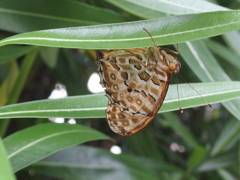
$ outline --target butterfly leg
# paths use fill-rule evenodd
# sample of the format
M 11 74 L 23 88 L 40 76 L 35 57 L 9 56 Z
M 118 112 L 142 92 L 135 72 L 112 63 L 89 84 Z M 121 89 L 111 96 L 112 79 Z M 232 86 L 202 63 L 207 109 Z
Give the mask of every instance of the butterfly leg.
M 167 51 L 165 52 L 170 52 L 170 53 L 178 55 L 179 54 L 178 45 L 177 46 L 177 51 L 176 51 L 169 49 L 165 48 L 161 48 L 161 49 Z

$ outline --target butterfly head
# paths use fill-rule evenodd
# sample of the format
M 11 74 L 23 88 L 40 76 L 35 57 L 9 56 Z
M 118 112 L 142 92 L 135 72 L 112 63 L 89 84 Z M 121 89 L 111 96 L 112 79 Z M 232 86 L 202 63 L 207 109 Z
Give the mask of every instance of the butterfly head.
M 178 73 L 180 71 L 181 65 L 177 58 L 175 56 L 171 61 L 170 59 L 168 66 L 170 71 L 173 72 Z
M 178 73 L 180 71 L 181 65 L 177 58 L 168 53 L 164 50 L 162 50 L 160 51 L 167 66 L 167 69 L 166 70 L 170 73 L 174 73 L 172 72 Z

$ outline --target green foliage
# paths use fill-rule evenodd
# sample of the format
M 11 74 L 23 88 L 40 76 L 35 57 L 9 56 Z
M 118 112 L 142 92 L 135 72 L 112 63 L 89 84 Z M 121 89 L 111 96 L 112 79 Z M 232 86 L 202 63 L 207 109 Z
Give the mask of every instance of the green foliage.
M 148 179 L 179 180 L 212 179 L 235 180 L 239 178 L 239 162 L 240 114 L 239 110 L 240 104 L 240 77 L 239 73 L 240 61 L 240 32 L 235 30 L 240 30 L 240 11 L 227 9 L 233 7 L 240 7 L 240 3 L 233 0 L 222 6 L 205 1 L 181 0 L 183 1 L 170 0 L 166 1 L 148 0 L 137 1 L 133 0 L 124 1 L 110 0 L 105 1 L 87 0 L 81 2 L 70 0 L 49 1 L 45 0 L 28 0 L 24 1 L 12 0 L 0 0 L 0 107 L 0 135 L 4 140 L 0 139 L 0 179 L 35 179 L 56 178 L 68 180 L 95 179 Z M 121 137 L 110 132 L 105 119 L 105 110 L 107 106 L 107 98 L 102 94 L 91 95 L 86 86 L 89 76 L 97 70 L 94 62 L 95 54 L 91 49 L 123 49 L 153 46 L 152 41 L 143 28 L 148 30 L 158 45 L 178 44 L 180 54 L 178 57 L 182 65 L 181 74 L 187 81 L 196 83 L 189 83 L 214 106 L 211 110 L 209 107 L 198 107 L 205 105 L 204 101 L 186 84 L 178 84 L 181 107 L 185 109 L 183 114 L 173 111 L 179 109 L 177 89 L 177 85 L 171 85 L 164 103 L 159 112 L 151 124 L 140 132 L 130 137 Z M 60 82 L 65 85 L 70 97 L 53 100 L 42 100 L 48 97 L 56 82 Z M 76 118 L 79 125 L 46 123 L 50 117 Z M 112 154 L 109 149 L 114 143 L 122 148 L 123 153 L 119 155 Z
M 1 138 L 0 140 L 0 149 L 1 159 L 0 166 L 1 164 L 0 175 L 1 173 L 0 177 L 3 179 L 13 180 L 16 179 L 12 173 L 12 171 L 10 163 L 7 157 L 5 149 Z

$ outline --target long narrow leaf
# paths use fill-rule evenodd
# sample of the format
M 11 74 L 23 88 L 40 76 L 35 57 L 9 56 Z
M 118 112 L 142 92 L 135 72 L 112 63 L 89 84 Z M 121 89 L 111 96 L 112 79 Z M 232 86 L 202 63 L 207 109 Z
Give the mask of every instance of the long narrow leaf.
M 16 33 L 32 31 L 37 30 L 57 28 L 68 27 L 72 27 L 84 25 L 89 25 L 106 23 L 123 22 L 124 18 L 112 11 L 96 7 L 90 6 L 84 3 L 76 2 L 78 1 L 64 0 L 53 1 L 45 0 L 35 0 L 37 1 L 29 0 L 20 1 L 18 0 L 0 0 L 0 29 Z
M 209 81 L 213 81 L 211 82 L 225 80 L 230 81 L 230 78 L 220 65 L 219 65 L 214 57 L 207 48 L 203 41 L 195 41 L 193 42 L 188 42 L 185 44 L 181 44 L 180 49 L 181 54 L 185 61 L 193 71 L 200 80 L 204 82 Z M 240 120 L 240 114 L 239 110 L 240 104 L 240 99 L 236 99 L 228 102 L 224 102 L 223 104 L 228 110 L 230 112 L 237 118 Z
M 188 171 L 190 172 L 194 170 L 196 166 L 197 167 L 203 160 L 204 159 L 205 159 L 207 153 L 205 148 L 204 150 L 204 148 L 200 146 L 196 148 L 191 155 L 188 161 Z
M 37 55 L 38 49 L 34 48 L 30 53 L 29 52 L 23 60 L 23 62 L 20 70 L 19 75 L 16 80 L 16 82 L 13 87 L 9 96 L 8 103 L 10 104 L 15 103 L 18 99 L 21 92 L 24 86 L 27 79 L 32 66 L 35 60 Z
M 32 66 L 35 60 L 37 53 L 37 49 L 35 48 L 28 54 L 26 56 L 23 61 L 19 74 L 17 77 L 17 78 L 11 89 L 10 93 L 8 94 L 8 98 L 7 103 L 10 104 L 16 103 L 18 99 L 26 80 Z M 6 130 L 8 126 L 9 120 L 5 120 L 1 122 L 0 123 L 0 135 L 4 136 Z
M 11 161 L 14 173 L 15 172 L 43 158 L 53 153 L 65 148 L 93 140 L 105 139 L 109 139 L 107 136 L 88 127 L 80 125 L 61 124 L 47 123 L 25 129 L 9 136 L 3 140 L 8 156 Z
M 18 78 L 19 73 L 19 69 L 18 65 L 16 61 L 12 61 L 7 64 L 2 66 L 3 70 L 5 67 L 6 73 L 7 73 L 5 78 L 3 82 L 0 87 L 0 106 L 6 105 L 6 104 L 8 100 L 9 95 L 15 83 L 17 78 Z M 3 71 L 2 73 L 4 73 Z
M 97 95 L 91 95 L 71 97 L 62 99 L 48 100 L 36 101 L 7 106 L 0 108 L 0 118 L 8 118 L 33 117 L 48 117 L 89 118 L 105 117 L 105 112 L 107 104 L 107 98 L 103 96 L 103 94 Z M 192 84 L 192 86 L 196 88 L 210 103 L 215 103 L 224 101 L 240 97 L 240 82 L 217 82 L 213 83 L 200 83 Z M 181 102 L 182 108 L 196 107 L 197 106 L 206 105 L 206 104 L 195 91 L 194 91 L 186 84 L 182 84 L 184 85 L 179 85 L 179 91 L 181 98 Z M 179 109 L 178 104 L 177 88 L 176 85 L 171 85 L 166 98 L 160 112 L 164 112 L 171 111 Z
M 238 68 L 239 71 L 240 69 L 240 65 L 239 61 L 240 57 L 239 55 L 233 52 L 227 47 L 221 44 L 211 40 L 206 40 L 205 42 L 208 48 L 217 55 L 219 56 L 231 64 L 236 68 Z
M 127 0 L 127 1 L 137 5 L 140 6 L 142 6 L 153 10 L 158 11 L 164 12 L 170 14 L 188 14 L 205 12 L 212 11 L 226 10 L 226 8 L 220 6 L 206 1 L 199 0 L 195 0 L 194 2 L 191 0 L 150 0 L 152 1 L 146 0 L 140 0 L 142 1 L 134 0 Z
M 234 177 L 231 173 L 230 171 L 220 168 L 217 170 L 217 172 L 222 179 L 227 180 L 237 180 L 237 177 Z
M 224 35 L 223 36 L 223 37 L 226 43 L 234 52 L 240 56 L 240 52 L 238 48 L 240 45 L 240 33 L 239 31 L 235 31 L 233 32 L 228 33 Z
M 16 61 L 12 61 L 7 64 L 2 66 L 5 67 L 9 67 L 7 76 L 4 81 L 4 82 L 0 87 L 0 106 L 2 106 L 6 105 L 9 101 L 10 96 L 11 92 L 12 91 L 15 84 L 19 76 L 19 69 Z M 9 125 L 9 120 L 4 120 L 0 122 L 0 136 L 3 137 L 4 137 L 5 132 L 7 129 L 8 123 Z M 14 102 L 13 102 L 11 103 L 16 103 Z
M 133 3 L 129 1 L 120 1 L 112 0 L 108 0 L 106 1 L 118 7 L 119 8 L 123 9 L 123 10 L 135 15 L 139 17 L 141 17 L 145 19 L 151 19 L 164 17 L 168 16 L 164 13 L 161 13 L 158 8 L 158 10 L 149 9 L 151 8 L 147 7 L 146 8 L 146 4 L 143 6 L 136 3 L 135 2 Z M 152 2 L 148 1 L 148 5 L 150 3 Z
M 237 164 L 237 154 L 233 153 L 230 154 L 222 155 L 219 157 L 213 158 L 209 158 L 197 168 L 197 171 L 200 172 L 205 172 L 219 169 L 220 168 L 228 167 L 229 166 L 233 164 Z
M 152 35 L 158 45 L 171 44 L 193 40 L 214 36 L 229 32 L 234 30 L 238 30 L 240 26 L 240 10 L 234 11 L 222 11 L 180 16 L 163 18 L 159 19 L 121 23 L 103 25 L 68 28 L 56 29 L 24 33 L 4 39 L 0 42 L 0 46 L 11 44 L 26 44 L 57 47 L 93 49 L 115 49 L 128 48 L 153 46 L 152 42 L 150 38 L 143 28 L 147 29 Z
M 164 113 L 163 115 L 167 120 L 169 122 L 169 126 L 171 126 L 171 127 L 174 131 L 175 132 L 185 141 L 187 145 L 193 149 L 198 147 L 199 145 L 196 139 L 193 135 L 191 131 L 184 126 L 176 115 L 177 114 L 171 113 Z
M 214 157 L 215 156 L 220 153 L 224 151 L 224 150 L 229 144 L 233 142 L 233 139 L 239 139 L 240 137 L 240 125 L 239 121 L 235 120 L 232 120 L 228 122 L 225 127 L 222 131 L 217 140 L 213 146 L 213 147 L 210 154 Z
M 2 142 L 2 140 L 0 137 L 0 168 L 1 166 L 0 171 L 0 179 L 3 180 L 15 180 L 15 178 L 12 172 L 12 170 L 9 160 L 7 158 L 6 152 L 4 146 Z

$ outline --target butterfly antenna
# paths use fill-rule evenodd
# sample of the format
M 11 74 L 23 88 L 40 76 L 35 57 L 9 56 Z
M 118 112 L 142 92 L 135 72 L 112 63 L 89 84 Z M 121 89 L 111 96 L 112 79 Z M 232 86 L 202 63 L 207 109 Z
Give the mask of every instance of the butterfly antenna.
M 185 81 L 185 83 L 186 83 L 199 95 L 211 109 L 212 107 L 212 106 L 200 93 L 192 86 L 180 75 L 180 73 L 177 74 L 181 77 L 181 79 Z
M 159 51 L 158 49 L 157 51 L 158 47 L 153 38 L 151 34 L 144 28 L 143 29 L 150 37 L 154 45 L 154 47 L 160 59 L 163 60 L 163 58 Z
M 157 48 L 157 46 L 153 38 L 149 32 L 144 28 L 143 29 L 150 37 L 153 43 L 155 48 Z
M 178 81 L 178 77 L 176 73 L 177 88 L 178 98 L 178 105 L 181 113 L 183 113 L 183 111 L 181 107 L 180 99 L 179 88 L 178 83 L 179 85 Z

